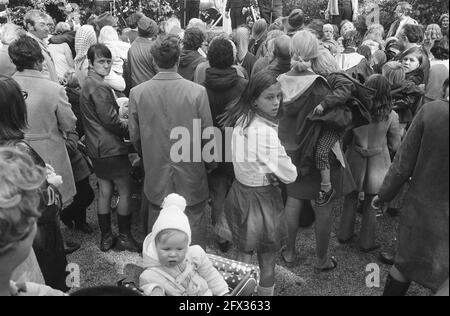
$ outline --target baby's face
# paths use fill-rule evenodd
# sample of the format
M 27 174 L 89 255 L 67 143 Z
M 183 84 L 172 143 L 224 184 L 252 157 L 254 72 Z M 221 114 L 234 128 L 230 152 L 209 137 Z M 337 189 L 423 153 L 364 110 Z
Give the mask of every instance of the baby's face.
M 160 263 L 166 267 L 172 268 L 183 262 L 185 258 L 188 247 L 188 236 L 184 232 L 178 231 L 173 231 L 169 236 L 163 237 L 160 241 L 156 243 L 156 248 Z

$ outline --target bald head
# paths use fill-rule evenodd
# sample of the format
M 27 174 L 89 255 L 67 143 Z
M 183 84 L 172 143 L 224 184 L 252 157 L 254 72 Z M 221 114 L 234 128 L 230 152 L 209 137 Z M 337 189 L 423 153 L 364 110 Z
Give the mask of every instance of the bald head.
M 274 40 L 274 56 L 277 58 L 286 59 L 291 59 L 290 52 L 291 39 L 288 35 L 283 35 L 278 37 Z

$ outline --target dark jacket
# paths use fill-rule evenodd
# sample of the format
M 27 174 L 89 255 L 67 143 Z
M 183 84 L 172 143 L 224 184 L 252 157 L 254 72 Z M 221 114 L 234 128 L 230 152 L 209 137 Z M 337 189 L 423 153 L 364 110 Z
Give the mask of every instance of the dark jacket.
M 407 75 L 416 77 L 413 81 L 417 84 L 423 84 L 427 85 L 428 84 L 430 69 L 430 62 L 428 54 L 425 49 L 421 49 L 422 57 L 422 62 L 419 68 L 411 73 Z M 394 60 L 399 61 L 401 62 L 405 56 L 407 56 L 411 50 L 415 49 L 413 48 L 398 54 L 394 59 Z
M 206 72 L 205 86 L 207 90 L 211 111 L 214 126 L 220 128 L 219 120 L 220 120 L 219 116 L 225 113 L 227 105 L 239 99 L 241 96 L 248 82 L 247 80 L 239 76 L 235 68 L 231 68 L 222 70 L 215 68 L 208 68 Z M 232 163 L 224 163 L 219 165 L 217 171 L 224 172 L 228 174 L 233 174 L 233 168 Z M 225 148 L 225 136 L 223 133 L 222 138 L 222 148 Z M 225 161 L 225 155 L 226 151 L 222 149 L 222 161 Z
M 80 103 L 86 138 L 87 152 L 90 158 L 105 158 L 124 155 L 128 155 L 128 148 L 122 139 L 128 136 L 128 127 L 126 123 L 120 121 L 118 111 L 119 108 L 117 104 L 113 93 L 110 87 L 106 84 L 101 76 L 90 70 L 88 76 L 81 92 Z
M 380 200 L 386 202 L 391 201 L 401 190 L 405 183 L 410 183 L 406 194 L 399 222 L 398 249 L 395 260 L 395 265 L 406 278 L 430 289 L 436 291 L 449 276 L 449 105 L 448 101 L 436 101 L 424 105 L 417 114 L 385 178 L 379 193 Z
M 75 45 L 75 38 L 76 32 L 74 31 L 68 31 L 61 34 L 52 36 L 49 40 L 50 45 L 51 44 L 58 44 L 67 43 L 71 49 L 72 55 L 74 58 L 76 56 Z
M 248 7 L 249 5 L 249 1 L 247 0 L 228 0 L 227 3 L 226 7 L 226 11 L 230 10 L 232 8 L 239 8 Z
M 412 122 L 415 113 L 422 98 L 425 93 L 425 91 L 417 86 L 417 85 L 410 81 L 405 81 L 399 86 L 392 87 L 391 93 L 393 108 L 399 116 L 399 122 L 402 124 L 407 124 Z
M 194 77 L 195 71 L 198 65 L 206 61 L 206 57 L 205 59 L 198 51 L 189 51 L 183 50 L 180 59 L 180 63 L 178 71 L 179 74 L 184 78 L 191 81 L 194 81 Z
M 279 75 L 289 72 L 291 69 L 291 61 L 290 59 L 286 59 L 276 58 L 273 62 L 268 65 L 264 70 L 270 71 L 271 72 L 278 76 Z

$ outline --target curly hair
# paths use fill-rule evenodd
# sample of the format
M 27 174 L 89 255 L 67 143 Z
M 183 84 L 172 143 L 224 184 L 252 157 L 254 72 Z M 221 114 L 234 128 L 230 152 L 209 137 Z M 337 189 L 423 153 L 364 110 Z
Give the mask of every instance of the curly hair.
M 229 40 L 221 38 L 212 41 L 209 47 L 208 52 L 208 59 L 211 66 L 212 67 L 220 69 L 226 69 L 232 66 L 234 62 L 233 47 Z
M 185 32 L 183 40 L 183 49 L 192 51 L 197 50 L 202 46 L 203 42 L 205 42 L 205 34 L 200 28 L 194 27 L 188 28 Z
M 25 35 L 21 36 L 10 45 L 8 49 L 9 56 L 19 72 L 21 72 L 27 69 L 34 69 L 36 65 L 44 61 L 44 57 L 38 42 L 34 39 L 28 36 Z
M 41 215 L 38 209 L 40 198 L 39 190 L 46 178 L 46 173 L 45 169 L 35 165 L 31 157 L 17 149 L 5 147 L 0 149 L 0 256 L 11 250 L 15 243 L 25 238 L 29 235 L 36 220 Z
M 176 65 L 179 60 L 181 53 L 180 40 L 178 36 L 169 34 L 161 37 L 156 40 L 151 49 L 151 53 L 157 66 L 163 69 L 168 69 L 172 68 Z

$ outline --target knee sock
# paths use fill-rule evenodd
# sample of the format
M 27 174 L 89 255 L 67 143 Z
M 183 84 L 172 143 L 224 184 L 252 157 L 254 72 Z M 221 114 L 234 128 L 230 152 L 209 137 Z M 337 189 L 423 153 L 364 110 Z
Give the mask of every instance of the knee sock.
M 105 215 L 98 214 L 98 219 L 99 225 L 101 232 L 102 236 L 107 234 L 111 233 L 111 214 L 103 214 Z
M 117 216 L 118 220 L 118 226 L 120 235 L 121 234 L 126 235 L 130 234 L 131 228 L 131 215 L 129 215 L 123 216 L 118 214 Z
M 274 296 L 274 291 L 275 285 L 271 287 L 264 287 L 258 286 L 257 291 L 257 295 L 260 296 L 265 297 Z

